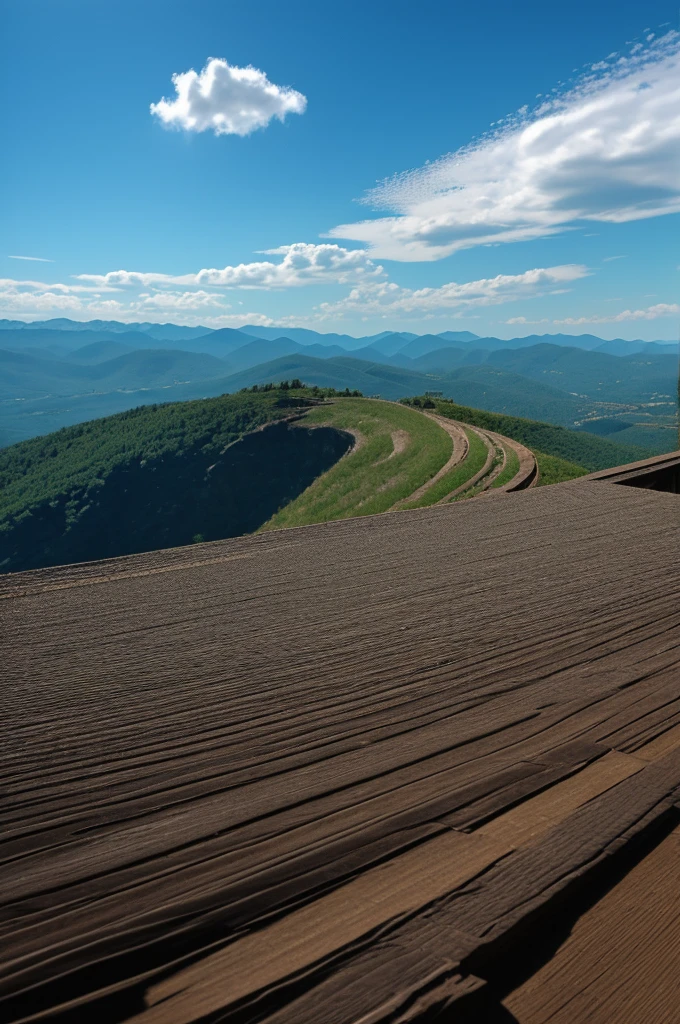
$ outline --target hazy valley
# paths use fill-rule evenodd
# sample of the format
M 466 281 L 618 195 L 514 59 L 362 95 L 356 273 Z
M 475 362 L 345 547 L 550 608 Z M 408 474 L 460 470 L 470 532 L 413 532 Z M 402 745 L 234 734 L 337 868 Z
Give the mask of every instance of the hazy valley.
M 64 319 L 37 324 L 0 323 L 0 445 L 6 445 L 80 422 L 146 404 L 209 397 L 296 376 L 311 385 L 355 390 L 393 400 L 433 390 L 464 405 L 608 435 L 616 433 L 618 441 L 661 452 L 675 447 L 678 346 L 657 342 L 605 341 L 594 336 L 545 335 L 510 339 L 480 338 L 466 331 L 421 336 L 388 332 L 361 338 L 296 329 L 246 327 L 240 330 L 106 322 L 80 324 Z

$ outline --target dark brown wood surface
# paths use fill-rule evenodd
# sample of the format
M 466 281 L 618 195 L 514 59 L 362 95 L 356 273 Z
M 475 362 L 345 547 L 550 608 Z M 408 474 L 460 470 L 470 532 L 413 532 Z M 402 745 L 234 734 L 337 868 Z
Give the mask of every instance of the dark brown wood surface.
M 471 501 L 1 578 L 3 712 L 0 949 L 0 1012 L 6 1020 L 187 1021 L 374 1022 L 416 1020 L 444 1006 L 461 1014 L 487 991 L 487 971 L 505 942 L 522 942 L 559 901 L 620 855 L 673 822 L 680 783 L 680 503 L 677 495 L 588 480 Z
M 680 899 L 680 829 L 676 829 L 577 922 L 569 938 L 549 962 L 503 1002 L 521 1024 L 571 1024 L 575 1021 L 586 1021 L 590 1024 L 629 1024 L 632 1020 L 649 1024 L 669 1024 L 680 1017 Z

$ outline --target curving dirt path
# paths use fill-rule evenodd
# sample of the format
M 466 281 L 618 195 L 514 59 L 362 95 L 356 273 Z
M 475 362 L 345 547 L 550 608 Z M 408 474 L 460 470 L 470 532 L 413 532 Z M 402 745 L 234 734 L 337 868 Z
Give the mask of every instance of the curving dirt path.
M 536 486 L 539 480 L 539 473 L 537 461 L 533 453 L 525 446 L 516 440 L 500 435 L 495 435 L 501 438 L 503 444 L 513 449 L 520 459 L 520 468 L 516 475 L 506 484 L 498 489 L 502 492 L 511 492 Z
M 437 504 L 445 504 L 474 487 L 488 474 L 493 462 L 495 451 L 493 444 L 490 442 L 484 431 L 470 425 L 465 425 L 481 438 L 485 444 L 488 450 L 486 460 L 483 466 L 475 475 L 438 501 Z
M 477 497 L 494 490 L 504 494 L 535 486 L 539 478 L 538 467 L 533 453 L 521 443 L 498 433 L 450 419 L 425 410 L 415 410 L 430 419 L 447 432 L 454 442 L 451 456 L 436 474 L 407 497 L 399 500 L 388 511 L 400 511 L 421 498 L 444 476 L 467 458 L 469 451 L 466 429 L 471 430 L 482 439 L 487 448 L 487 457 L 482 468 L 468 480 L 433 504 L 445 504 L 478 487 Z M 506 466 L 508 449 L 514 451 L 519 458 L 520 468 L 512 479 L 500 487 L 493 488 L 494 481 L 503 473 Z M 393 449 L 386 461 L 405 450 L 411 438 L 407 431 L 398 430 L 391 433 Z M 357 431 L 350 428 L 343 428 L 355 438 L 355 445 L 342 458 L 347 458 L 362 447 L 366 439 Z M 494 466 L 494 461 L 497 451 L 502 453 L 502 459 Z
M 512 479 L 497 489 L 500 493 L 518 491 L 534 485 L 538 482 L 538 467 L 535 457 L 531 451 L 519 442 L 493 431 L 485 431 L 486 435 L 495 446 L 503 451 L 503 461 L 489 476 L 483 487 L 482 492 L 489 490 L 492 486 L 494 481 L 503 471 L 507 462 L 507 453 L 509 449 L 515 452 L 519 459 L 519 469 Z
M 389 511 L 396 511 L 402 509 L 406 505 L 421 498 L 434 485 L 453 468 L 467 458 L 469 446 L 466 434 L 461 425 L 456 422 L 432 413 L 425 412 L 421 413 L 435 422 L 447 432 L 452 439 L 453 443 L 452 454 L 448 460 L 431 479 L 422 485 L 408 497 L 397 502 Z
M 470 429 L 474 431 L 487 444 L 488 454 L 485 463 L 481 470 L 470 479 L 450 494 L 441 499 L 440 504 L 449 502 L 482 484 L 477 496 L 488 493 L 492 490 L 502 493 L 508 493 L 535 486 L 539 478 L 537 462 L 532 452 L 518 441 L 492 431 L 466 425 Z M 519 470 L 511 480 L 497 489 L 493 488 L 494 481 L 502 474 L 507 463 L 507 453 L 509 449 L 516 453 L 520 462 Z M 493 461 L 497 449 L 503 453 L 502 460 L 494 467 Z

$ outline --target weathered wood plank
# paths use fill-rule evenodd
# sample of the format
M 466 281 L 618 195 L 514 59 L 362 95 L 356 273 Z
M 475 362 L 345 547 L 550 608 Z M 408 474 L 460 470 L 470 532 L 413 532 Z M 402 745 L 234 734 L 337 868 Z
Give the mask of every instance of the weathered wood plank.
M 668 1024 L 676 1018 L 680 1004 L 680 973 L 677 968 L 680 956 L 680 831 L 676 830 L 653 851 L 576 923 L 565 943 L 548 963 L 503 1001 L 520 1024 L 570 1024 L 575 1021 L 587 1021 L 591 1024 L 629 1024 L 634 1021 L 643 1021 L 647 1024 Z
M 416 1013 L 478 990 L 458 962 L 522 922 L 667 806 L 672 797 L 680 695 L 680 546 L 676 495 L 578 481 L 484 501 L 405 512 L 0 579 L 4 723 L 12 742 L 0 749 L 2 891 L 0 895 L 0 1002 L 9 1020 L 69 1003 L 91 1009 L 102 992 L 118 993 L 121 1020 L 137 1011 L 144 984 L 154 989 L 162 975 L 235 949 L 276 927 L 298 933 L 307 953 L 292 975 L 306 979 L 292 992 L 286 959 L 268 982 L 266 956 L 253 955 L 282 1020 L 349 1020 Z M 436 843 L 484 842 L 486 828 L 503 836 L 507 856 L 469 886 L 456 884 L 442 855 L 434 890 L 415 855 Z M 348 905 L 328 954 L 312 949 L 317 908 L 349 891 L 360 905 L 354 931 Z M 374 872 L 396 872 L 393 902 L 370 903 Z M 643 767 L 599 796 L 588 780 L 616 781 L 615 764 Z M 295 941 L 281 941 L 282 955 L 293 952 Z

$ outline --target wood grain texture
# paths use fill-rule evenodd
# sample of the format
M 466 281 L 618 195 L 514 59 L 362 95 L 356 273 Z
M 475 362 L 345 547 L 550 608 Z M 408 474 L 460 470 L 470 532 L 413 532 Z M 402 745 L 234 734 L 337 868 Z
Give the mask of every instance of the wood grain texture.
M 680 774 L 680 513 L 677 496 L 588 480 L 483 499 L 0 578 L 4 681 L 0 863 L 0 1011 L 6 1020 L 95 1019 L 103 998 L 111 1020 L 268 1019 L 282 1023 L 408 1020 L 472 997 L 483 988 L 484 975 L 468 965 L 582 879 L 677 803 Z
M 569 938 L 546 965 L 504 1000 L 504 1004 L 521 1024 L 571 1024 L 575 1021 L 587 1021 L 591 1024 L 667 1024 L 677 1018 L 680 1005 L 680 902 L 678 898 L 680 883 L 680 830 L 676 830 L 577 922 Z

